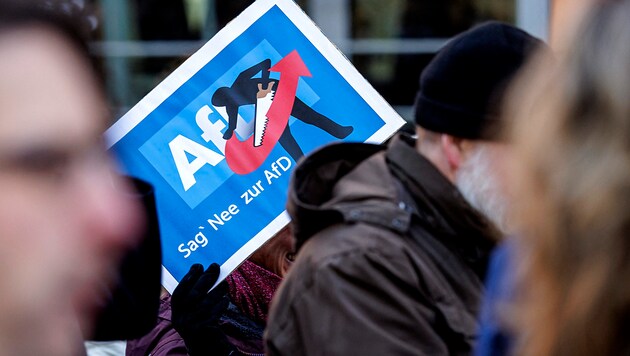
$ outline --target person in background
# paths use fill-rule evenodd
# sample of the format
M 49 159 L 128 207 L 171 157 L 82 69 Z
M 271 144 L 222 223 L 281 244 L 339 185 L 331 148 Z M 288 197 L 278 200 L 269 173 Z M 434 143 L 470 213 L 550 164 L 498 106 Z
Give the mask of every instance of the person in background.
M 162 264 L 161 243 L 154 189 L 151 184 L 138 178 L 130 177 L 129 181 L 133 184 L 134 189 L 129 199 L 133 199 L 141 203 L 146 219 L 146 227 L 138 245 L 127 252 L 121 261 L 117 283 L 109 288 L 108 298 L 104 299 L 96 320 L 94 331 L 89 339 L 85 344 L 88 356 L 117 356 L 125 354 L 126 340 L 141 337 L 156 327 L 161 291 L 161 276 Z
M 514 142 L 515 163 L 511 170 L 516 184 L 514 214 L 518 219 L 518 233 L 512 244 L 509 274 L 516 280 L 512 287 L 511 298 L 495 305 L 505 328 L 511 330 L 513 339 L 511 353 L 526 355 L 630 355 L 630 289 L 625 282 L 630 275 L 630 99 L 630 0 L 598 1 L 586 14 L 579 29 L 558 53 L 555 62 L 543 57 L 533 64 L 534 72 L 521 78 L 513 91 L 506 116 L 515 120 L 509 133 Z
M 142 356 L 150 354 L 155 356 L 178 355 L 218 355 L 262 355 L 264 351 L 262 339 L 271 300 L 283 277 L 291 266 L 293 259 L 291 234 L 288 225 L 272 238 L 221 283 L 208 292 L 218 279 L 220 270 L 218 264 L 212 264 L 204 271 L 203 266 L 199 264 L 193 265 L 170 297 L 167 292 L 162 299 L 158 326 L 143 338 L 127 341 L 126 356 Z
M 510 226 L 503 213 L 506 202 L 499 183 L 507 148 L 495 136 L 501 123 L 497 118 L 498 108 L 505 86 L 540 41 L 509 25 L 493 22 L 483 24 L 457 36 L 441 50 L 421 75 L 415 110 L 418 139 L 402 135 L 395 137 L 388 147 L 356 143 L 333 144 L 317 151 L 302 161 L 293 173 L 287 206 L 299 255 L 273 301 L 265 336 L 267 355 L 423 355 L 470 354 L 476 341 L 478 304 L 484 291 L 483 283 L 489 254 L 496 242 Z
M 108 118 L 104 97 L 80 31 L 73 28 L 74 21 L 55 9 L 56 1 L 22 1 L 0 0 L 0 193 L 0 316 L 0 355 L 72 355 L 84 353 L 83 339 L 91 335 L 99 306 L 107 289 L 102 286 L 113 285 L 121 256 L 138 243 L 143 219 L 138 203 L 128 197 L 131 188 L 115 173 L 114 165 L 106 153 L 102 137 Z

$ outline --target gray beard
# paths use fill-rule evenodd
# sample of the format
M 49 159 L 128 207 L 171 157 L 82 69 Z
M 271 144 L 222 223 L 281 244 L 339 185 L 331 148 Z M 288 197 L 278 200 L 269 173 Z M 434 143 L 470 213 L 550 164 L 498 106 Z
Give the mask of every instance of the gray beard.
M 508 217 L 508 203 L 506 198 L 500 191 L 498 180 L 492 169 L 490 158 L 485 147 L 481 145 L 474 148 L 474 152 L 462 165 L 458 171 L 456 177 L 455 184 L 464 198 L 468 201 L 469 204 L 490 220 L 501 233 L 505 235 L 510 232 Z

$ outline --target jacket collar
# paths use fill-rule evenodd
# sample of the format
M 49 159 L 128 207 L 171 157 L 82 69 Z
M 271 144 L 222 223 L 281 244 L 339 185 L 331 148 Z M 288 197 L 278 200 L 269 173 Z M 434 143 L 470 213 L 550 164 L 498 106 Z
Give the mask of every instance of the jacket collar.
M 484 274 L 489 253 L 500 235 L 490 222 L 466 201 L 455 186 L 442 175 L 439 170 L 415 149 L 415 140 L 408 136 L 401 134 L 393 138 L 389 146 L 354 143 L 336 143 L 322 148 L 308 156 L 296 167 L 291 179 L 287 205 L 287 210 L 294 221 L 293 228 L 296 250 L 313 235 L 331 225 L 343 222 L 368 222 L 402 233 L 406 232 L 413 218 L 419 219 L 421 225 L 448 248 L 459 255 L 477 271 L 480 276 Z M 402 207 L 397 187 L 398 181 L 410 195 L 416 208 L 413 213 Z
M 488 257 L 496 242 L 500 237 L 500 233 L 489 220 L 469 204 L 454 185 L 427 159 L 415 150 L 415 140 L 409 136 L 402 134 L 394 138 L 386 154 L 387 162 L 394 176 L 398 179 L 413 198 L 416 208 L 415 215 L 429 231 L 450 249 L 456 252 L 469 264 L 473 264 L 480 274 L 484 274 Z

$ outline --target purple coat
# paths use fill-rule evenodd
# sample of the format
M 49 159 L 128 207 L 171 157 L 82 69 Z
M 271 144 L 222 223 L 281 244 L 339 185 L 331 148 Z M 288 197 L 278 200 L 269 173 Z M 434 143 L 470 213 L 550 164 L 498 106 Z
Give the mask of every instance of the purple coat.
M 127 341 L 126 356 L 188 356 L 187 350 L 184 342 L 180 335 L 174 330 L 171 320 L 170 294 L 161 298 L 158 317 L 158 322 L 155 328 L 151 330 L 148 334 L 138 339 Z

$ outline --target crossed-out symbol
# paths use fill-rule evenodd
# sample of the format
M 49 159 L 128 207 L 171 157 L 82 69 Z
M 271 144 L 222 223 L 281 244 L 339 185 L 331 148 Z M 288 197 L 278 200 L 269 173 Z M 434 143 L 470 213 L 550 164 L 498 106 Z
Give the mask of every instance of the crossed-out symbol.
M 235 173 L 240 175 L 249 174 L 261 166 L 280 139 L 284 136 L 283 145 L 289 145 L 288 150 L 295 160 L 302 153 L 287 127 L 290 116 L 298 112 L 301 120 L 319 127 L 337 138 L 346 138 L 354 129 L 350 126 L 342 126 L 309 108 L 296 97 L 298 82 L 300 77 L 311 77 L 311 74 L 296 50 L 294 50 L 269 69 L 268 72 L 279 72 L 280 76 L 272 103 L 266 114 L 267 120 L 261 142 L 259 137 L 256 143 L 254 134 L 244 141 L 240 141 L 233 133 L 236 123 L 238 112 L 238 101 L 246 101 L 241 97 L 243 93 L 235 92 L 230 98 L 227 92 L 235 89 L 225 87 L 217 90 L 213 98 L 213 105 L 226 106 L 229 115 L 230 125 L 224 136 L 227 140 L 225 150 L 225 158 L 230 169 Z M 273 80 L 269 80 L 268 73 L 263 73 L 266 83 L 257 83 L 254 90 L 267 94 L 275 84 Z M 246 80 L 250 80 L 251 74 L 246 71 L 244 76 Z M 258 72 L 259 68 L 251 70 Z M 227 103 L 233 103 L 229 107 Z

